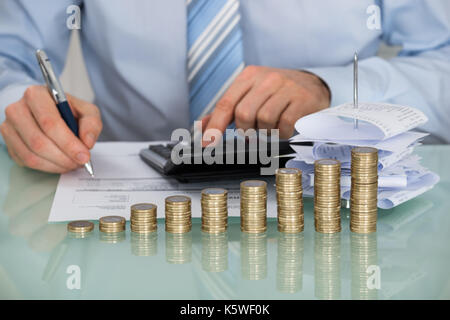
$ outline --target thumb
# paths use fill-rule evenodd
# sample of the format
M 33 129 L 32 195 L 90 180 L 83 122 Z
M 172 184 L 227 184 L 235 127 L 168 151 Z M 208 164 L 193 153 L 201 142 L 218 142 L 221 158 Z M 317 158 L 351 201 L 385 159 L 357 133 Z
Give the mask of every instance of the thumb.
M 82 142 L 90 149 L 94 146 L 102 130 L 103 125 L 102 124 L 101 115 L 98 107 L 93 104 L 75 97 L 67 94 L 67 98 L 70 106 L 73 111 L 74 115 L 78 120 L 79 132 L 79 137 Z

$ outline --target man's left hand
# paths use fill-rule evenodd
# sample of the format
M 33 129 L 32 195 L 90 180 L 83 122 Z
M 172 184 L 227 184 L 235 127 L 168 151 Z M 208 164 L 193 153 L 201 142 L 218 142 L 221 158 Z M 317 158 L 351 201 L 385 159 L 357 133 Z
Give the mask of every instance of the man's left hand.
M 212 113 L 203 119 L 203 126 L 206 130 L 211 128 L 218 129 L 223 132 L 234 119 L 236 127 L 246 130 L 250 128 L 261 129 L 279 129 L 281 138 L 289 138 L 293 135 L 295 122 L 300 118 L 311 113 L 327 108 L 330 103 L 330 94 L 329 90 L 319 77 L 307 72 L 285 69 L 279 69 L 260 66 L 248 66 L 242 71 L 216 105 Z

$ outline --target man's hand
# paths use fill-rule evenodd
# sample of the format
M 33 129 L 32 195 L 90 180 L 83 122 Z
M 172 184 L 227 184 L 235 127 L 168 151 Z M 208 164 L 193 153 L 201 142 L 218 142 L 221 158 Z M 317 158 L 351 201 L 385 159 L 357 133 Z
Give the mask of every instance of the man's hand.
M 284 69 L 280 69 L 258 66 L 248 66 L 243 70 L 217 104 L 211 115 L 206 116 L 203 120 L 203 124 L 206 129 L 214 128 L 224 132 L 227 126 L 234 120 L 237 128 L 246 130 L 250 128 L 269 129 L 280 129 L 280 138 L 288 138 L 292 136 L 295 122 L 301 117 L 328 107 L 330 103 L 330 92 L 324 83 L 316 76 L 306 72 Z
M 8 106 L 5 110 L 6 120 L 0 126 L 0 131 L 6 143 L 10 156 L 20 165 L 47 172 L 62 173 L 72 170 L 86 163 L 90 158 L 89 150 L 93 147 L 102 129 L 102 123 L 99 110 L 95 105 L 81 100 L 67 94 L 67 98 L 75 117 L 78 121 L 80 138 L 76 137 L 64 122 L 54 102 L 46 88 L 42 86 L 30 86 L 20 100 Z

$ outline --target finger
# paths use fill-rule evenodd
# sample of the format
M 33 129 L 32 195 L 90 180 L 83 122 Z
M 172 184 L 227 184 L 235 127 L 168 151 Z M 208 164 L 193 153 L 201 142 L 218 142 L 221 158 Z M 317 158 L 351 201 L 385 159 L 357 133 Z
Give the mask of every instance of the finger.
M 79 129 L 79 137 L 88 148 L 92 149 L 98 138 L 102 130 L 103 125 L 102 124 L 100 112 L 98 108 L 95 105 L 79 99 L 68 94 L 67 96 L 69 103 L 74 110 L 76 115 L 78 119 Z
M 211 114 L 209 114 L 205 116 L 201 119 L 202 125 L 202 131 L 206 131 L 205 130 L 211 118 Z
M 223 133 L 227 127 L 233 120 L 235 108 L 244 95 L 249 91 L 254 82 L 253 76 L 257 71 L 256 67 L 247 67 L 235 80 L 217 103 L 212 113 L 205 131 L 211 128 L 218 129 Z
M 16 104 L 14 107 L 14 112 L 8 113 L 8 119 L 27 146 L 32 152 L 53 163 L 68 170 L 72 170 L 78 167 L 78 164 L 71 159 L 58 148 L 53 141 L 52 141 L 42 132 L 28 108 L 21 104 Z
M 282 114 L 281 113 L 279 124 L 278 122 L 278 127 L 280 131 L 280 139 L 287 139 L 293 136 L 295 123 L 298 119 L 307 114 L 303 109 L 303 104 L 298 101 L 289 104 Z
M 23 164 L 15 153 L 12 148 L 8 147 L 8 144 L 5 144 L 9 155 L 13 161 L 17 163 L 19 166 L 23 166 Z M 7 137 L 6 137 L 8 129 L 7 127 L 11 126 L 12 125 L 8 124 L 6 120 L 0 125 L 0 133 L 2 136 L 5 142 L 6 143 L 6 141 Z
M 8 148 L 8 152 L 10 156 L 13 160 L 13 161 L 17 163 L 17 165 L 21 166 L 22 167 L 24 166 L 23 162 L 20 160 L 16 154 L 12 149 L 13 148 Z
M 5 141 L 8 146 L 17 156 L 24 165 L 30 168 L 47 172 L 54 173 L 62 173 L 67 171 L 66 169 L 58 166 L 40 157 L 27 148 L 26 144 L 22 140 L 19 135 L 12 126 L 7 126 L 5 130 L 6 130 Z
M 78 164 L 84 164 L 88 162 L 90 157 L 90 154 L 88 149 L 81 140 L 76 137 L 68 127 L 60 115 L 54 103 L 45 88 L 38 86 L 32 86 L 27 89 L 24 96 L 25 100 L 29 107 L 34 117 L 45 135 L 49 137 L 59 148 L 64 153 Z
M 276 128 L 282 113 L 287 107 L 289 103 L 289 90 L 285 88 L 282 88 L 275 94 L 271 96 L 257 112 L 257 125 L 259 129 L 274 129 Z
M 258 111 L 268 99 L 280 89 L 283 83 L 283 77 L 281 74 L 273 72 L 268 74 L 254 86 L 251 89 L 242 99 L 236 108 L 235 113 L 235 122 L 237 128 L 241 128 L 245 130 L 256 127 L 256 116 Z
M 8 153 L 13 161 L 14 161 L 18 166 L 23 167 L 24 165 L 21 160 L 20 160 L 16 154 L 12 149 L 13 148 L 8 148 Z

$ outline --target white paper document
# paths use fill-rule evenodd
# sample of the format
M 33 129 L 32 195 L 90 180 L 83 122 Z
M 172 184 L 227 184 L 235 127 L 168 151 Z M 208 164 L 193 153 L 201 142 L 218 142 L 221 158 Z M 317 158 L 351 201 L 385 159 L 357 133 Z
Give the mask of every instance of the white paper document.
M 421 111 L 411 107 L 395 105 L 383 103 L 360 103 L 357 109 L 353 108 L 353 104 L 348 103 L 331 108 L 325 109 L 319 112 L 311 114 L 302 118 L 297 121 L 295 126 L 296 130 L 304 136 L 314 140 L 318 139 L 337 140 L 375 140 L 380 141 L 413 129 L 427 122 L 427 117 Z M 359 119 L 359 127 L 356 131 L 353 126 L 353 118 Z
M 355 110 L 352 104 L 346 104 L 324 110 L 299 119 L 295 126 L 299 134 L 292 138 L 290 142 L 313 142 L 313 146 L 291 145 L 295 152 L 295 158 L 288 162 L 287 166 L 300 168 L 303 172 L 304 195 L 312 196 L 314 189 L 314 160 L 329 158 L 339 160 L 341 164 L 341 195 L 345 200 L 350 198 L 351 175 L 350 171 L 351 163 L 351 150 L 356 146 L 370 146 L 378 149 L 378 207 L 385 209 L 392 208 L 425 192 L 433 187 L 439 180 L 439 176 L 420 165 L 418 157 L 413 154 L 415 148 L 427 134 L 421 132 L 409 131 L 428 121 L 426 117 L 420 110 L 404 106 L 380 103 L 363 103 Z M 359 128 L 355 129 L 353 123 L 353 118 L 359 119 Z
M 144 202 L 157 204 L 158 219 L 164 217 L 164 199 L 170 195 L 181 194 L 191 197 L 192 201 L 192 217 L 201 217 L 200 192 L 204 187 L 222 187 L 228 189 L 228 204 L 230 216 L 240 216 L 239 180 L 229 181 L 223 180 L 204 183 L 181 183 L 174 179 L 169 179 L 161 175 L 142 161 L 139 156 L 140 150 L 149 146 L 150 142 L 98 142 L 92 151 L 92 162 L 95 173 L 95 178 L 91 178 L 84 168 L 65 174 L 61 175 L 58 185 L 49 217 L 49 222 L 58 222 L 76 220 L 96 220 L 103 216 L 110 215 L 119 215 L 129 219 L 131 204 Z M 268 217 L 276 217 L 276 201 L 272 177 L 268 181 Z

